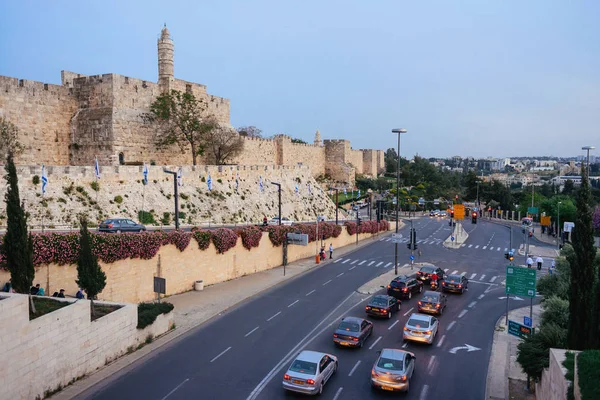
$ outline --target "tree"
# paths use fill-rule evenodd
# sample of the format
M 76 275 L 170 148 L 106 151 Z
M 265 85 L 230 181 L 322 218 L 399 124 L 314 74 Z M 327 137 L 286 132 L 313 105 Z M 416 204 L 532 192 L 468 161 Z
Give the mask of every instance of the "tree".
M 574 190 L 574 184 L 573 180 L 569 179 L 568 178 L 565 182 L 562 192 L 562 194 L 566 195 L 570 195 L 573 194 Z
M 215 123 L 215 128 L 208 132 L 206 140 L 207 152 L 208 161 L 216 165 L 221 165 L 225 164 L 234 157 L 238 155 L 243 151 L 244 143 L 243 139 L 236 130 L 225 126 L 221 126 Z
M 5 197 L 7 218 L 7 228 L 3 243 L 7 266 L 10 272 L 12 286 L 17 293 L 29 294 L 35 275 L 35 271 L 33 263 L 33 246 L 31 237 L 27 231 L 27 218 L 23 207 L 20 201 L 17 172 L 14 162 L 13 153 L 9 151 L 6 161 L 5 169 L 7 173 L 5 177 L 7 181 L 8 187 Z M 36 312 L 33 300 L 30 295 L 30 305 L 33 312 Z
M 193 164 L 197 166 L 197 155 L 203 155 L 206 145 L 206 137 L 216 127 L 214 119 L 206 115 L 207 103 L 202 99 L 198 99 L 191 93 L 173 90 L 169 93 L 163 93 L 150 105 L 150 113 L 144 116 L 147 121 L 159 124 L 161 134 L 156 143 L 159 148 L 163 148 L 178 144 L 182 152 L 190 150 L 192 155 Z
M 596 232 L 596 233 L 600 233 L 600 206 L 596 206 L 593 216 L 593 227 Z
M 536 330 L 536 333 L 526 338 L 519 343 L 517 347 L 517 361 L 523 370 L 528 376 L 533 377 L 537 382 L 541 378 L 542 372 L 544 368 L 548 368 L 549 364 L 549 348 L 564 348 L 566 344 L 566 339 L 565 330 L 556 324 L 552 323 L 548 323 L 538 330 Z
M 9 153 L 12 153 L 13 157 L 19 155 L 24 149 L 18 139 L 18 128 L 4 117 L 0 117 L 0 155 L 3 159 L 7 158 Z
M 590 205 L 590 189 L 588 183 L 586 170 L 582 164 L 581 172 L 582 180 L 581 188 L 577 191 L 577 212 L 575 220 L 575 226 L 572 233 L 572 240 L 574 252 L 569 258 L 571 266 L 571 287 L 569 299 L 570 309 L 568 336 L 568 344 L 570 349 L 579 350 L 590 348 L 596 340 L 597 327 L 593 325 L 597 317 L 594 312 L 597 308 L 596 301 L 594 294 L 597 278 L 594 263 L 596 249 L 594 245 L 592 221 L 592 211 Z
M 386 173 L 395 173 L 397 168 L 398 156 L 396 150 L 393 148 L 388 148 L 385 153 L 384 155 L 385 169 Z
M 240 136 L 256 138 L 262 138 L 262 130 L 254 126 L 245 126 L 237 129 L 238 132 Z
M 97 256 L 93 254 L 91 246 L 91 240 L 86 217 L 82 216 L 80 219 L 80 246 L 77 264 L 77 285 L 86 292 L 89 300 L 91 301 L 91 310 L 93 317 L 95 314 L 93 301 L 99 293 L 101 293 L 106 284 L 106 275 L 102 270 L 98 262 Z
M 297 138 L 292 138 L 291 141 L 292 143 L 301 144 L 307 144 L 307 142 L 301 139 Z

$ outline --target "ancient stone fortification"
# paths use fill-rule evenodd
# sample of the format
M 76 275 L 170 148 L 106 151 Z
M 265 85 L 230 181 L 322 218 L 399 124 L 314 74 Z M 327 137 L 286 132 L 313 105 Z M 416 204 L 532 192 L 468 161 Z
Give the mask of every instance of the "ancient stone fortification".
M 96 156 L 102 166 L 145 162 L 160 165 L 188 165 L 192 163 L 189 152 L 182 153 L 178 147 L 162 150 L 156 148 L 157 130 L 142 118 L 155 98 L 161 93 L 172 89 L 190 92 L 208 104 L 208 113 L 215 115 L 222 124 L 230 124 L 230 100 L 208 94 L 206 86 L 174 78 L 173 42 L 168 31 L 165 27 L 158 42 L 158 65 L 159 79 L 156 83 L 115 74 L 87 76 L 67 71 L 61 73 L 61 86 L 8 77 L 0 76 L 0 114 L 16 125 L 21 133 L 21 141 L 27 149 L 16 162 L 22 165 L 44 164 L 53 165 L 91 165 Z M 346 140 L 321 140 L 318 132 L 312 145 L 294 144 L 289 137 L 281 135 L 271 139 L 246 139 L 244 152 L 232 162 L 242 165 L 303 165 L 311 167 L 314 178 L 327 173 L 334 181 L 352 183 L 356 173 L 375 176 L 384 169 L 383 152 L 378 150 L 353 150 Z

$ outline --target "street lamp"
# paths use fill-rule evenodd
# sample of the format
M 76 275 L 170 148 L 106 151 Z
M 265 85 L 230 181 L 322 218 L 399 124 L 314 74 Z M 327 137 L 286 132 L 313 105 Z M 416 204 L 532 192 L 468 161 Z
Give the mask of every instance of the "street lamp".
M 557 248 L 560 249 L 560 242 L 562 238 L 560 228 L 560 205 L 563 203 L 559 201 L 557 207 L 558 214 L 557 221 Z
M 282 224 L 281 217 L 281 184 L 279 183 L 271 182 L 271 184 L 276 185 L 278 188 L 278 225 L 280 225 Z
M 400 138 L 402 133 L 407 133 L 407 129 L 401 128 L 399 129 L 393 129 L 392 132 L 398 135 L 397 155 L 398 159 L 397 163 L 396 186 L 396 225 L 395 232 L 398 233 L 399 225 L 399 212 L 398 208 L 400 203 L 399 200 L 399 187 L 400 165 Z M 396 241 L 395 246 L 395 274 L 399 273 L 398 272 L 398 244 Z
M 587 151 L 587 177 L 589 183 L 590 169 L 590 150 L 596 149 L 595 148 L 595 146 L 583 146 L 582 149 Z
M 178 207 L 178 197 L 179 199 L 178 190 L 177 173 L 176 171 L 172 171 L 165 169 L 164 167 L 163 172 L 170 174 L 172 174 L 174 179 L 174 190 L 175 212 L 175 226 L 176 230 L 179 230 L 179 226 Z

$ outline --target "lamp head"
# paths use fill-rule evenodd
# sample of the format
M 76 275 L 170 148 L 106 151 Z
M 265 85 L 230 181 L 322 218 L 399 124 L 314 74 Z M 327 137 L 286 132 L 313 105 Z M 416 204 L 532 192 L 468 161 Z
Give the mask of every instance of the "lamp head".
M 583 145 L 582 150 L 594 150 L 595 148 L 595 146 L 584 146 Z
M 407 133 L 407 129 L 403 128 L 398 128 L 400 129 L 394 129 L 393 128 L 392 133 L 399 133 L 397 134 L 403 133 Z

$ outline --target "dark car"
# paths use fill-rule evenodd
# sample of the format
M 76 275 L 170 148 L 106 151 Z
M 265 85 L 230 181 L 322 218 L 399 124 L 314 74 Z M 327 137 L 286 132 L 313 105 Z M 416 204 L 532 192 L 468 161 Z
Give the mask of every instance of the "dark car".
M 462 295 L 468 288 L 468 279 L 463 275 L 448 275 L 442 283 L 442 292 L 460 292 Z
M 418 303 L 418 312 L 432 313 L 436 314 L 441 315 L 446 307 L 446 295 L 438 292 L 430 291 L 426 291 L 421 299 Z
M 432 265 L 428 265 L 421 267 L 421 268 L 417 273 L 417 279 L 421 281 L 426 283 L 430 283 L 432 274 L 435 273 L 437 274 L 439 280 L 443 280 L 444 278 L 444 270 L 438 267 L 436 267 Z
M 373 323 L 362 318 L 354 317 L 344 317 L 336 329 L 333 335 L 334 343 L 339 346 L 358 347 L 362 347 L 367 338 L 373 333 Z
M 405 276 L 399 276 L 390 282 L 387 288 L 387 294 L 394 297 L 398 299 L 405 298 L 411 299 L 414 293 L 421 293 L 423 290 L 423 283 L 414 278 L 409 277 Z
M 371 300 L 365 308 L 367 315 L 386 317 L 391 319 L 393 312 L 400 310 L 401 301 L 392 296 L 382 295 L 375 295 Z
M 139 232 L 147 230 L 145 226 L 137 223 L 130 219 L 120 218 L 113 219 L 108 219 L 100 223 L 99 227 L 99 231 L 102 232 L 118 233 L 127 232 Z

